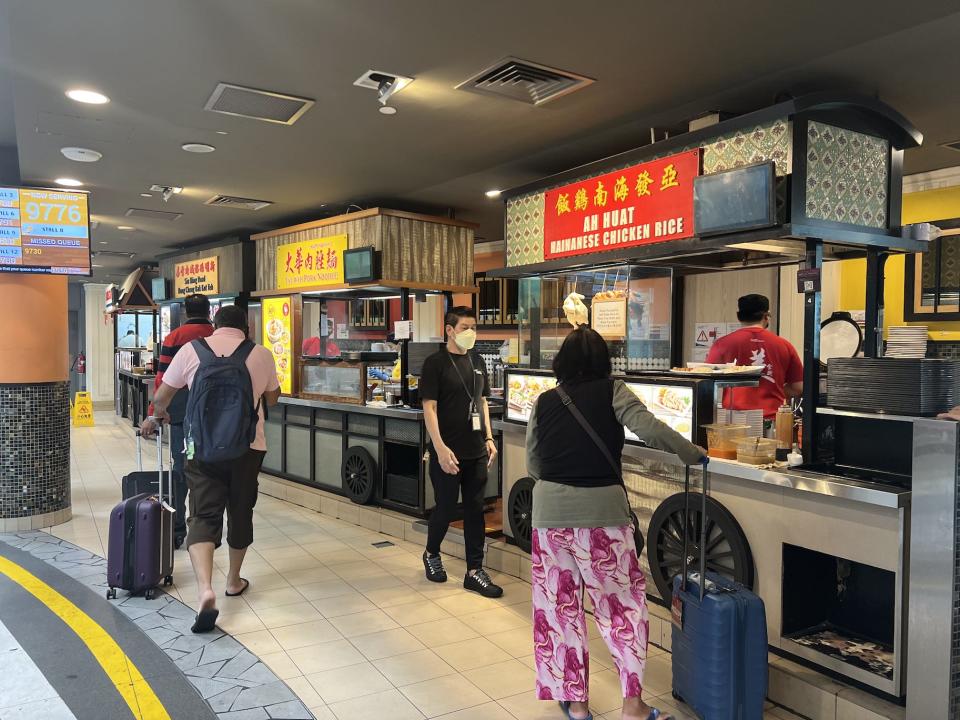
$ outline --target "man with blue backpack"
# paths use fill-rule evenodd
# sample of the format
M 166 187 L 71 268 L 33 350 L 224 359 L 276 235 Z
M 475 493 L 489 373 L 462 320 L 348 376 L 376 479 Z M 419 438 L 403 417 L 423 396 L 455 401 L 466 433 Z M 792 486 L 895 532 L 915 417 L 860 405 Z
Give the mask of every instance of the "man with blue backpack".
M 239 596 L 250 586 L 240 573 L 246 550 L 253 541 L 252 517 L 258 489 L 257 478 L 266 449 L 263 404 L 274 405 L 279 398 L 280 388 L 273 356 L 268 349 L 249 340 L 246 312 L 238 306 L 223 306 L 214 318 L 214 334 L 185 345 L 173 359 L 154 398 L 154 414 L 161 421 L 169 421 L 168 407 L 177 390 L 188 386 L 190 393 L 184 423 L 184 448 L 190 509 L 186 542 L 198 584 L 199 610 L 192 629 L 194 633 L 208 632 L 215 627 L 218 612 L 212 582 L 215 549 L 221 545 L 224 511 L 228 520 L 229 571 L 227 575 L 226 596 Z M 156 432 L 156 422 L 150 419 L 140 428 L 147 437 Z

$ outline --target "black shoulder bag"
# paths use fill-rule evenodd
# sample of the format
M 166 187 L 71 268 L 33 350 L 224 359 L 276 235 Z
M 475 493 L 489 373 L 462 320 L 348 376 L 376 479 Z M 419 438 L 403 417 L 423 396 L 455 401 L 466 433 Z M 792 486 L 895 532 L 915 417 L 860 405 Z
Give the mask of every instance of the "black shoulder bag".
M 562 386 L 558 384 L 556 390 L 564 405 L 569 411 L 577 422 L 603 455 L 623 488 L 627 501 L 636 547 L 637 556 L 641 555 L 644 548 L 644 538 L 640 529 L 639 520 L 637 516 L 630 507 L 629 497 L 620 468 L 612 456 L 608 448 L 577 407 L 569 395 Z

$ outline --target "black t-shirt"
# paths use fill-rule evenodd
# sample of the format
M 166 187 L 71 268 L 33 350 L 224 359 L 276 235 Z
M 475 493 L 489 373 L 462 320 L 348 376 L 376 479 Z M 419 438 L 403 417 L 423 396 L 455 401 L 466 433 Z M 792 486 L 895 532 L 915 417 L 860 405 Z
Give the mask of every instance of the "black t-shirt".
M 469 460 L 481 458 L 486 454 L 485 438 L 489 433 L 489 429 L 473 431 L 471 411 L 479 412 L 479 398 L 489 396 L 490 390 L 484 361 L 470 352 L 465 355 L 452 354 L 445 348 L 425 359 L 418 387 L 421 400 L 436 400 L 440 434 L 443 441 L 454 453 L 458 459 Z

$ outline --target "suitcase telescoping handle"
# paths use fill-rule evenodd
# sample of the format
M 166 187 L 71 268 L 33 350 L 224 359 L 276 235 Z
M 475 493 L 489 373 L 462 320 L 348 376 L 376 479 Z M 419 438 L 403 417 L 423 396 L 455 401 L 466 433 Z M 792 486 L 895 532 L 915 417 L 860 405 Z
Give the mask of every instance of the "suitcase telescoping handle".
M 700 557 L 699 568 L 699 601 L 703 601 L 705 595 L 706 577 L 706 542 L 708 479 L 707 462 L 701 464 L 702 472 L 702 499 L 699 552 Z M 683 592 L 687 591 L 688 573 L 688 538 L 690 525 L 689 518 L 690 510 L 689 506 L 690 500 L 690 478 L 691 466 L 687 465 L 685 469 L 685 485 L 684 530 L 683 534 L 682 575 L 681 587 Z
M 163 455 L 163 446 L 165 427 L 164 423 L 157 418 L 150 417 L 158 424 L 157 442 L 158 488 L 158 497 L 165 510 L 174 512 L 172 491 L 173 491 L 173 459 L 172 436 L 170 440 L 169 456 L 166 469 L 164 468 Z M 142 452 L 142 434 L 139 428 L 136 432 L 136 442 L 138 470 L 143 471 Z M 167 482 L 163 481 L 166 473 Z

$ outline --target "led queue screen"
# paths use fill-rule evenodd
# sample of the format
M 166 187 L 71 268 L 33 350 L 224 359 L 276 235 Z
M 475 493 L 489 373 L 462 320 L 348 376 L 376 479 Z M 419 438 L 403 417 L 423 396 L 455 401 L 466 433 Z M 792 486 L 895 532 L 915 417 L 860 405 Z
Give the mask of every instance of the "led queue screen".
M 0 272 L 83 275 L 91 275 L 90 239 L 88 193 L 50 189 L 0 187 Z

